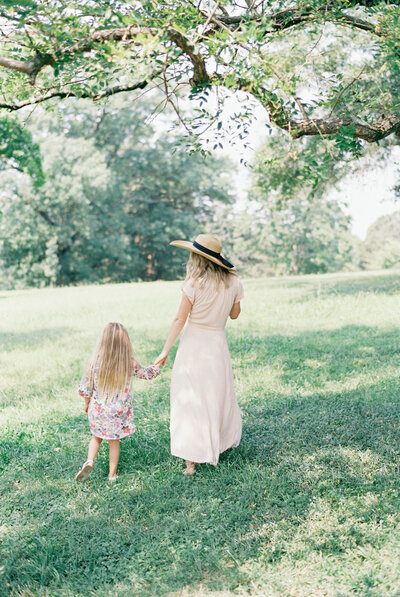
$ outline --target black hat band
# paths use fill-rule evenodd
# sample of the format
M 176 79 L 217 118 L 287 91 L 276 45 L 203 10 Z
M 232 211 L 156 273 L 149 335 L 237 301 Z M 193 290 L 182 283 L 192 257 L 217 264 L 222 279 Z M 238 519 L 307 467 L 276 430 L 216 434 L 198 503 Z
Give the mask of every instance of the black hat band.
M 215 252 L 203 246 L 195 241 L 194 240 L 193 245 L 193 246 L 197 249 L 219 260 L 225 266 L 229 268 L 233 268 L 234 266 L 229 261 L 222 257 L 220 253 Z

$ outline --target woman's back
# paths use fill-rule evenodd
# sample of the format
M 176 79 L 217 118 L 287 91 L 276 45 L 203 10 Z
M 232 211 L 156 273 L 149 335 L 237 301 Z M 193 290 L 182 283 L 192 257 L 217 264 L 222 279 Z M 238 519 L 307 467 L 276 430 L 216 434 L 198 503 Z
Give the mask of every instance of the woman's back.
M 223 282 L 217 284 L 212 281 L 209 281 L 202 284 L 199 280 L 189 280 L 184 283 L 182 289 L 192 304 L 192 308 L 189 317 L 189 324 L 211 329 L 224 329 L 228 317 L 234 303 L 240 301 L 243 296 L 243 289 L 239 278 L 232 273 L 229 278 L 229 284 L 227 288 Z

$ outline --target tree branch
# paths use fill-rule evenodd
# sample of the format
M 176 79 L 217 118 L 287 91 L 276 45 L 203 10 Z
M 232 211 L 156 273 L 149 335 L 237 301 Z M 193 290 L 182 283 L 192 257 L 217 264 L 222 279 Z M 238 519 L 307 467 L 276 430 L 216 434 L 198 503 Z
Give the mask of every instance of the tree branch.
M 337 96 L 337 97 L 333 105 L 329 114 L 329 117 L 331 117 L 337 105 L 344 94 L 356 81 L 360 79 L 365 69 L 365 65 L 364 65 L 359 74 L 350 81 L 340 92 Z
M 158 71 L 147 79 L 130 85 L 116 85 L 97 94 L 92 94 L 88 92 L 79 93 L 79 94 L 71 90 L 65 91 L 54 91 L 46 93 L 44 95 L 21 102 L 13 104 L 7 103 L 0 103 L 0 109 L 5 109 L 11 111 L 16 111 L 28 106 L 41 103 L 57 97 L 61 99 L 72 98 L 92 99 L 94 101 L 98 101 L 104 98 L 123 92 L 133 91 L 139 89 L 143 89 L 155 78 L 160 75 L 162 71 Z
M 20 61 L 5 57 L 0 57 L 0 66 L 21 72 L 29 75 L 29 82 L 34 85 L 37 75 L 44 66 L 51 65 L 55 63 L 59 60 L 66 57 L 71 57 L 78 53 L 83 53 L 91 51 L 95 45 L 111 41 L 118 42 L 134 41 L 138 35 L 150 35 L 155 37 L 160 33 L 158 29 L 154 28 L 133 26 L 95 31 L 90 37 L 64 50 L 57 50 L 51 54 L 42 54 L 38 53 L 35 57 L 27 61 Z M 178 46 L 188 57 L 193 64 L 194 72 L 192 82 L 193 85 L 200 86 L 208 83 L 209 77 L 207 73 L 203 56 L 195 51 L 195 49 L 184 35 L 175 29 L 171 28 L 167 30 L 168 38 Z
M 176 30 L 172 29 L 168 29 L 168 38 L 175 43 L 182 51 L 182 52 L 188 56 L 192 63 L 194 70 L 193 77 L 190 82 L 194 86 L 200 86 L 208 84 L 210 79 L 206 69 L 204 58 L 201 54 L 195 52 L 194 47 L 189 42 L 185 36 Z
M 68 48 L 50 53 L 38 53 L 32 58 L 26 61 L 22 61 L 0 56 L 0 66 L 29 75 L 29 82 L 34 86 L 38 73 L 46 66 L 51 65 L 64 58 L 91 51 L 95 45 L 107 42 L 122 42 L 133 41 L 140 35 L 155 37 L 161 33 L 156 27 L 130 26 L 96 31 L 90 37 L 76 43 Z M 327 14 L 325 8 L 304 7 L 304 8 L 293 7 L 270 15 L 261 17 L 254 13 L 249 21 L 260 24 L 267 22 L 268 26 L 265 31 L 265 35 L 272 29 L 276 31 L 280 31 L 315 20 L 315 15 L 319 13 Z M 204 57 L 195 51 L 194 47 L 182 33 L 170 27 L 167 31 L 168 38 L 175 43 L 190 60 L 193 64 L 194 72 L 192 80 L 194 85 L 198 86 L 205 85 L 210 81 L 206 70 Z M 216 19 L 213 10 L 206 18 L 206 26 L 211 22 L 211 29 L 201 35 L 210 35 L 211 32 L 224 27 L 232 27 L 237 28 L 248 21 L 248 17 L 243 15 L 231 16 L 223 14 Z M 357 17 L 344 14 L 334 20 L 337 24 L 348 25 L 379 35 L 383 35 L 378 26 Z
M 29 81 L 33 86 L 37 75 L 43 67 L 47 65 L 51 65 L 55 60 L 55 58 L 49 54 L 38 54 L 28 61 L 22 61 L 16 60 L 9 58 L 0 56 L 0 66 L 13 70 L 24 73 L 29 75 Z
M 306 118 L 302 120 L 297 120 L 291 117 L 274 93 L 259 87 L 254 87 L 251 82 L 239 78 L 236 83 L 236 88 L 251 94 L 259 100 L 268 112 L 270 120 L 281 129 L 286 131 L 294 138 L 299 138 L 305 136 L 314 136 L 319 135 L 326 136 L 343 133 L 343 129 L 351 129 L 356 137 L 364 140 L 370 143 L 376 142 L 392 134 L 400 135 L 400 113 L 396 113 L 391 115 L 382 117 L 377 123 L 371 124 L 362 121 L 354 117 L 337 117 L 333 118 L 329 116 L 324 118 L 312 119 Z
M 317 14 L 326 15 L 326 7 L 315 8 L 311 6 L 302 8 L 294 7 L 268 15 L 258 16 L 255 18 L 251 18 L 251 23 L 256 24 L 260 24 L 267 23 L 266 34 L 272 29 L 274 31 L 282 31 L 293 27 L 299 25 L 314 21 Z M 332 20 L 338 24 L 349 25 L 359 29 L 373 33 L 379 36 L 383 35 L 378 26 L 365 20 L 342 13 L 343 14 L 339 17 Z M 249 19 L 244 15 L 237 15 L 233 16 L 219 15 L 218 20 L 228 27 L 233 26 L 236 28 L 243 24 L 248 23 Z M 220 26 L 216 20 L 213 20 L 213 28 L 217 30 Z
M 377 123 L 373 124 L 369 124 L 352 117 L 323 118 L 307 121 L 289 121 L 286 130 L 295 138 L 299 138 L 303 136 L 324 135 L 331 135 L 341 133 L 345 127 L 353 130 L 356 137 L 364 140 L 370 143 L 376 142 L 392 134 L 400 135 L 400 113 L 383 118 Z
M 31 69 L 28 62 L 25 62 L 5 57 L 0 56 L 0 66 L 13 70 L 27 74 L 31 74 Z

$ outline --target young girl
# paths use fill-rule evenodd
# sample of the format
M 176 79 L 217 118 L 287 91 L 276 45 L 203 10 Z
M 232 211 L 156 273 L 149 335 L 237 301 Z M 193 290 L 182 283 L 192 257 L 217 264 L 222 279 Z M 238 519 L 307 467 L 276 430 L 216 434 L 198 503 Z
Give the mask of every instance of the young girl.
M 115 481 L 120 451 L 119 440 L 134 433 L 133 408 L 130 390 L 132 377 L 149 380 L 158 376 L 160 369 L 156 366 L 142 367 L 135 359 L 133 350 L 126 327 L 119 323 L 109 323 L 105 328 L 98 342 L 88 366 L 86 373 L 79 386 L 78 392 L 85 400 L 85 412 L 87 412 L 92 435 L 89 445 L 87 459 L 75 478 L 78 482 L 86 480 L 93 468 L 94 461 L 103 439 L 109 440 L 109 481 Z

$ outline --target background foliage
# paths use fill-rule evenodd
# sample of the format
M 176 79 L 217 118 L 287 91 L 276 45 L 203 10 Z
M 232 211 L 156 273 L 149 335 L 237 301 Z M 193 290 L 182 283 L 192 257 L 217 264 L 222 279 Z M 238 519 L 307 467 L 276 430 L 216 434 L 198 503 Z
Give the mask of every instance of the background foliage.
M 290 2 L 185 2 L 174 0 L 131 3 L 112 0 L 69 2 L 27 0 L 0 4 L 1 141 L 0 146 L 0 281 L 6 286 L 163 279 L 182 276 L 184 257 L 177 251 L 164 251 L 173 237 L 192 238 L 201 229 L 221 235 L 227 252 L 245 275 L 313 273 L 359 268 L 394 267 L 398 262 L 398 233 L 379 225 L 365 245 L 352 236 L 344 205 L 330 199 L 330 191 L 369 156 L 370 163 L 389 161 L 399 142 L 399 2 L 374 1 Z M 214 153 L 232 143 L 247 147 L 251 121 L 265 108 L 265 141 L 252 162 L 251 204 L 238 204 L 232 165 Z M 48 113 L 27 106 L 47 105 Z M 153 89 L 152 100 L 142 96 Z
M 166 253 L 166 247 L 173 238 L 193 237 L 209 218 L 213 204 L 233 201 L 227 176 L 228 165 L 220 159 L 206 159 L 199 154 L 189 154 L 179 143 L 179 138 L 165 131 L 157 133 L 146 120 L 152 110 L 118 100 L 109 106 L 97 108 L 89 104 L 69 104 L 60 115 L 42 113 L 31 120 L 30 125 L 39 139 L 44 161 L 45 183 L 38 189 L 25 177 L 17 177 L 10 172 L 3 178 L 1 236 L 1 256 L 3 272 L 10 284 L 20 281 L 26 284 L 64 284 L 95 281 L 121 281 L 135 279 L 175 278 L 183 273 L 183 255 Z
M 395 267 L 399 262 L 397 216 L 384 218 L 372 228 L 364 244 L 352 236 L 350 219 L 339 202 L 330 198 L 330 192 L 346 173 L 354 171 L 353 155 L 335 141 L 310 138 L 294 141 L 283 135 L 274 135 L 259 150 L 251 167 L 252 187 L 246 207 L 239 206 L 234 182 L 235 166 L 224 158 L 188 151 L 178 131 L 172 132 L 168 112 L 154 122 L 159 96 L 134 104 L 120 96 L 98 106 L 83 100 L 70 102 L 55 111 L 36 110 L 25 124 L 21 118 L 10 121 L 14 136 L 10 133 L 0 172 L 0 270 L 3 287 L 35 286 L 135 280 L 170 279 L 183 276 L 186 257 L 180 250 L 166 249 L 173 238 L 194 238 L 199 231 L 215 232 L 222 238 L 225 252 L 244 275 L 266 275 L 328 272 L 346 269 L 371 269 Z M 381 160 L 388 154 L 382 149 Z

